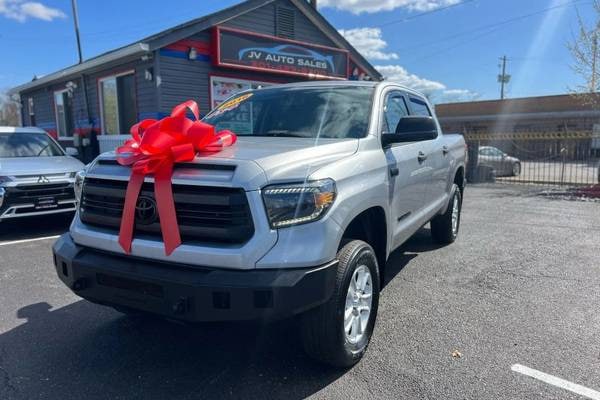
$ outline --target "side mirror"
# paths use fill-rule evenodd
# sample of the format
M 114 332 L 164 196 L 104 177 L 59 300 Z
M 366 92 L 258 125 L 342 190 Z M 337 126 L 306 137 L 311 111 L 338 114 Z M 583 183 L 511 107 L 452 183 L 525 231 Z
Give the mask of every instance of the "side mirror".
M 382 145 L 386 147 L 394 143 L 412 142 L 430 140 L 434 139 L 438 136 L 437 126 L 434 119 L 429 116 L 408 116 L 401 118 L 396 128 L 395 133 L 382 133 Z
M 67 147 L 65 150 L 66 154 L 69 156 L 75 157 L 79 156 L 79 152 L 76 148 L 72 147 Z

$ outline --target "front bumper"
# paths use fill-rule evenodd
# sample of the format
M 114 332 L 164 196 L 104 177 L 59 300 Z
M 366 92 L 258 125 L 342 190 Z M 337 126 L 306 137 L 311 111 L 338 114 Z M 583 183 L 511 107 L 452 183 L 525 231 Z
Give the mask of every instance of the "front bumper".
M 148 312 L 186 321 L 212 321 L 278 319 L 292 316 L 317 306 L 327 301 L 333 293 L 338 260 L 316 267 L 292 269 L 252 270 L 240 270 L 236 271 L 212 268 L 203 268 L 148 260 L 104 252 L 76 245 L 68 233 L 61 236 L 53 246 L 54 261 L 58 277 L 78 295 L 93 302 L 111 306 L 119 306 Z

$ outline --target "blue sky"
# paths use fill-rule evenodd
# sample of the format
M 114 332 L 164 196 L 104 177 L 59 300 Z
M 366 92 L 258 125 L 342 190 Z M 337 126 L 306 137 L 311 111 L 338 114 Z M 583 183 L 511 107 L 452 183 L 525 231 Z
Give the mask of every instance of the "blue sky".
M 590 25 L 593 19 L 591 0 L 462 0 L 427 0 L 320 0 L 320 11 L 337 28 L 387 76 L 431 94 L 438 101 L 498 98 L 500 89 L 496 81 L 500 56 L 506 55 L 512 80 L 508 87 L 508 97 L 518 97 L 564 93 L 582 82 L 570 69 L 571 57 L 565 46 L 577 28 L 576 6 Z M 0 65 L 0 88 L 7 88 L 30 80 L 34 74 L 42 75 L 72 64 L 77 60 L 71 13 L 70 0 L 42 0 L 35 2 L 24 0 L 0 0 L 0 46 L 3 56 Z M 172 0 L 167 3 L 156 0 L 124 0 L 80 1 L 79 10 L 84 59 L 118 47 L 183 22 L 237 3 L 232 0 Z

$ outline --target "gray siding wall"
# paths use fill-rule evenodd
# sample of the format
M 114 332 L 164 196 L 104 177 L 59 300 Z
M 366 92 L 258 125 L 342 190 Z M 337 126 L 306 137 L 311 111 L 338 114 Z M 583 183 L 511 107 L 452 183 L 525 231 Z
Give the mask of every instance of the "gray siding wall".
M 242 79 L 283 83 L 299 81 L 304 80 L 298 77 L 238 70 L 227 68 L 220 68 L 213 66 L 210 60 L 189 60 L 184 57 L 162 54 L 159 50 L 156 55 L 161 78 L 161 85 L 159 89 L 158 110 L 161 115 L 167 115 L 175 105 L 187 100 L 192 99 L 198 102 L 202 114 L 208 113 L 210 106 L 209 101 L 210 81 L 210 75 L 216 75 Z M 226 22 L 222 26 L 275 36 L 276 7 L 286 7 L 295 10 L 295 39 L 304 42 L 330 46 L 335 45 L 298 10 L 288 0 L 280 0 L 275 3 L 267 5 Z M 210 43 L 212 38 L 211 31 L 207 30 L 191 36 L 189 39 Z
M 88 93 L 89 119 L 85 105 L 82 81 L 80 77 L 71 79 L 39 89 L 21 94 L 21 99 L 23 106 L 23 122 L 25 126 L 29 125 L 29 118 L 27 106 L 29 96 L 34 98 L 35 124 L 49 132 L 56 131 L 56 121 L 54 103 L 54 92 L 65 88 L 68 81 L 73 81 L 78 85 L 73 94 L 72 100 L 73 120 L 74 128 L 86 130 L 92 129 L 100 130 L 100 109 L 98 91 L 98 79 L 117 73 L 133 70 L 135 75 L 137 98 L 137 112 L 139 118 L 156 117 L 158 106 L 156 92 L 155 80 L 149 81 L 145 79 L 145 70 L 154 66 L 153 60 L 143 62 L 135 62 L 114 66 L 85 76 L 86 85 Z
M 315 25 L 310 22 L 306 16 L 287 0 L 280 0 L 276 2 L 262 7 L 249 13 L 239 16 L 223 24 L 226 27 L 235 28 L 270 35 L 275 35 L 276 7 L 286 7 L 295 11 L 295 40 L 316 44 L 335 47 L 332 41 L 321 32 Z

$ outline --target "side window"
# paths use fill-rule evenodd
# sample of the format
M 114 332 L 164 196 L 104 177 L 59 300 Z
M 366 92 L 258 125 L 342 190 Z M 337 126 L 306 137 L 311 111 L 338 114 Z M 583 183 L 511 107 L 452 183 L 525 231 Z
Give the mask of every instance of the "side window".
M 408 109 L 406 103 L 402 94 L 398 92 L 395 92 L 388 95 L 384 108 L 384 112 L 383 131 L 389 133 L 395 132 L 397 126 L 401 118 L 408 115 Z
M 412 110 L 414 115 L 426 116 L 430 116 L 432 115 L 429 109 L 429 108 L 425 102 L 419 99 L 411 97 L 410 99 L 411 105 Z

